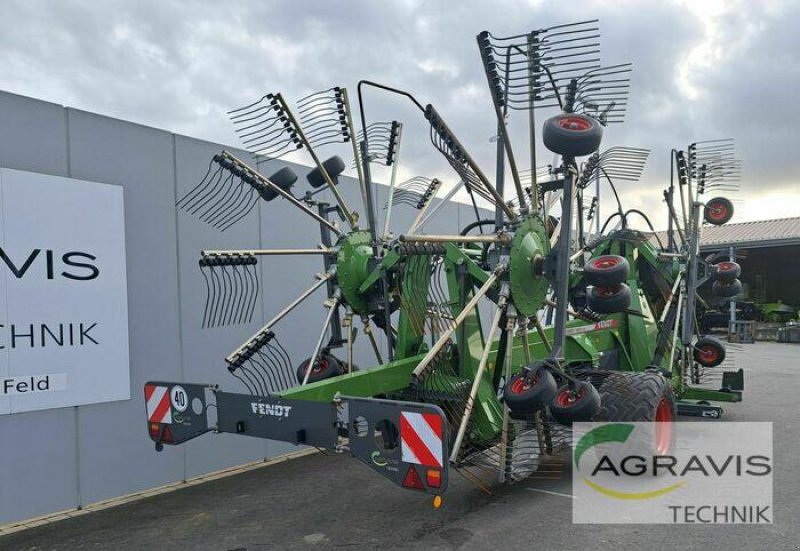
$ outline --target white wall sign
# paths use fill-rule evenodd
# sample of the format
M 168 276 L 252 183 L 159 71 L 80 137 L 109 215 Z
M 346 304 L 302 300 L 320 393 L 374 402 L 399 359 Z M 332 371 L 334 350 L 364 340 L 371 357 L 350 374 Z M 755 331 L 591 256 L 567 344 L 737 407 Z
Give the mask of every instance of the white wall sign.
M 123 189 L 117 186 L 0 168 L 0 414 L 5 414 L 126 399 L 130 399 L 127 294 Z

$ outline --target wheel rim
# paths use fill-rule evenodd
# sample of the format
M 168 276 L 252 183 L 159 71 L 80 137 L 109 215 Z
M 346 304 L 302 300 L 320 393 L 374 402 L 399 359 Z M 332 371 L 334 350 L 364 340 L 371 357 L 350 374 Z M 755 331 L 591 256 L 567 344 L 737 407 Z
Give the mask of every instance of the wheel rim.
M 581 400 L 585 393 L 584 389 L 580 388 L 575 394 L 568 389 L 563 389 L 556 397 L 555 401 L 558 406 L 563 408 L 567 408 L 573 406 L 577 402 Z
M 657 454 L 662 455 L 668 453 L 672 445 L 674 416 L 670 402 L 666 398 L 662 398 L 657 406 L 655 418 L 655 441 Z
M 327 359 L 319 359 L 316 363 L 311 369 L 311 373 L 309 376 L 313 375 L 317 375 L 325 371 L 328 367 L 329 363 Z M 307 365 L 304 370 L 304 375 L 308 372 L 309 366 Z
M 606 258 L 601 258 L 597 259 L 592 262 L 592 267 L 599 270 L 608 270 L 618 265 L 618 259 L 611 257 Z
M 700 356 L 704 363 L 708 363 L 709 364 L 714 362 L 719 358 L 719 354 L 715 347 L 711 345 L 706 345 L 699 349 Z
M 716 221 L 717 220 L 722 220 L 727 216 L 728 210 L 727 206 L 722 203 L 713 203 L 709 205 L 709 217 Z
M 534 387 L 538 382 L 541 374 L 537 372 L 532 382 L 529 382 L 527 378 L 523 376 L 521 376 L 513 381 L 511 385 L 511 390 L 512 394 L 522 394 L 527 391 Z
M 558 120 L 558 125 L 562 128 L 567 130 L 584 132 L 591 128 L 591 123 L 587 120 L 581 117 L 567 116 L 568 117 L 563 117 Z

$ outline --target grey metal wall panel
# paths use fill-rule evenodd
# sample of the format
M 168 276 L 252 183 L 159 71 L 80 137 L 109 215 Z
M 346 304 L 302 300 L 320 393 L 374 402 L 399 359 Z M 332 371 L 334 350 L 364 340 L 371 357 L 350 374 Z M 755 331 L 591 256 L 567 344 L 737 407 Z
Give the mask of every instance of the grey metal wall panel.
M 244 391 L 225 368 L 224 357 L 259 329 L 262 323 L 262 309 L 259 301 L 252 323 L 203 329 L 202 324 L 206 295 L 206 284 L 197 262 L 203 249 L 227 249 L 258 248 L 260 244 L 258 209 L 254 209 L 250 214 L 222 233 L 183 210 L 177 212 L 178 228 L 178 243 L 183 361 L 182 372 L 178 380 L 200 383 L 218 383 L 228 391 Z M 267 451 L 263 440 L 243 438 L 225 434 L 200 438 L 185 444 L 187 478 L 265 458 Z M 176 135 L 175 142 L 177 185 L 177 195 L 179 199 L 202 180 L 207 171 L 211 158 L 223 148 L 219 145 Z M 235 155 L 247 160 L 246 153 L 228 148 Z
M 67 148 L 67 134 L 64 108 L 59 105 L 0 91 L 0 166 L 16 169 L 68 177 Z
M 175 449 L 163 454 L 156 454 L 147 436 L 141 391 L 144 381 L 153 378 L 171 378 L 180 376 L 179 316 L 177 282 L 176 226 L 174 208 L 173 138 L 169 133 L 68 108 L 71 177 L 123 185 L 125 198 L 127 271 L 128 279 L 130 359 L 132 400 L 79 407 L 79 450 L 81 502 L 88 503 L 180 480 L 183 476 L 183 449 Z
M 4 443 L 0 457 L 0 524 L 73 508 L 78 505 L 77 481 L 76 426 L 75 407 L 8 415 L 0 424 L 0 441 Z
M 46 514 L 55 511 L 78 506 L 76 408 L 60 409 L 0 416 L 0 442 L 4 442 L 0 457 L 0 523 Z M 0 91 L 0 166 L 68 177 L 67 147 L 65 113 L 61 106 Z

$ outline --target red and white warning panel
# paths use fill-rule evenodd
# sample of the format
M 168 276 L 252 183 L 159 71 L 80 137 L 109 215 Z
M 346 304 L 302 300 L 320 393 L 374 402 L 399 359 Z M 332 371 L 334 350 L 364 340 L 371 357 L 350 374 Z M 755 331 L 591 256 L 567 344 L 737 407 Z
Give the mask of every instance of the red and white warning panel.
M 349 433 L 349 449 L 352 455 L 374 470 L 401 487 L 439 496 L 447 490 L 449 464 L 447 451 L 448 443 L 448 425 L 443 411 L 437 405 L 385 399 L 341 396 L 342 401 L 347 404 Z
M 147 384 L 144 389 L 148 422 L 155 423 L 172 424 L 172 413 L 170 399 L 169 387 L 151 384 Z
M 179 444 L 211 430 L 208 423 L 205 393 L 208 385 L 151 381 L 144 384 L 144 395 L 145 399 L 148 433 L 151 439 L 155 442 L 157 451 L 164 447 L 160 444 Z
M 443 467 L 442 421 L 441 416 L 434 413 L 422 413 L 402 411 L 400 417 L 401 452 L 403 462 L 417 464 L 430 467 Z

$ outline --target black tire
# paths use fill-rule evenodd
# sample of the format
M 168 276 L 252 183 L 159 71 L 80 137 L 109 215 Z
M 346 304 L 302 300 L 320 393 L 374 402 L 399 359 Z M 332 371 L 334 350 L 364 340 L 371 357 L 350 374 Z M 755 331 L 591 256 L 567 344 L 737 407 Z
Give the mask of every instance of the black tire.
M 731 283 L 737 279 L 738 279 L 741 274 L 741 268 L 738 263 L 729 261 L 725 261 L 715 264 L 716 270 L 714 277 L 715 279 L 724 283 Z
M 628 442 L 633 446 L 645 446 L 635 451 L 665 455 L 671 452 L 674 446 L 675 429 L 674 425 L 677 414 L 676 400 L 670 382 L 661 375 L 656 373 L 611 372 L 599 388 L 601 406 L 594 420 L 608 422 L 653 422 L 658 424 L 654 427 L 654 440 L 646 442 Z M 627 454 L 631 454 L 631 448 L 626 449 Z
M 714 225 L 722 225 L 730 221 L 734 213 L 734 208 L 732 202 L 726 198 L 722 197 L 717 197 L 709 200 L 706 204 L 704 212 L 704 220 L 708 223 Z
M 297 180 L 297 174 L 289 167 L 284 167 L 268 177 L 270 181 L 283 190 L 288 192 Z M 266 201 L 270 201 L 274 199 L 280 194 L 271 188 L 267 188 L 260 194 Z
M 329 354 L 321 354 L 316 363 L 316 365 L 309 376 L 308 383 L 316 382 L 340 375 L 342 372 L 342 366 L 338 359 Z M 298 383 L 302 384 L 304 378 L 310 362 L 312 358 L 306 358 L 298 367 L 296 372 Z
M 569 385 L 565 385 L 558 389 L 550 404 L 550 411 L 555 421 L 565 425 L 570 425 L 574 422 L 591 421 L 597 414 L 601 405 L 601 401 L 598 391 L 591 383 L 584 381 L 576 381 L 574 390 L 570 389 Z
M 623 283 L 628 279 L 630 272 L 630 266 L 626 258 L 615 255 L 603 255 L 589 259 L 584 268 L 584 278 L 589 285 L 604 287 L 614 287 Z
M 621 312 L 625 310 L 630 306 L 631 300 L 631 289 L 625 284 L 621 284 L 615 287 L 605 287 L 597 286 L 591 287 L 587 295 L 587 303 L 589 308 L 593 311 L 599 314 L 609 314 Z
M 599 122 L 591 117 L 574 113 L 563 113 L 545 120 L 542 135 L 544 144 L 551 152 L 567 157 L 575 157 L 589 155 L 598 149 L 602 139 L 603 129 Z
M 337 178 L 345 169 L 345 162 L 338 156 L 333 156 L 323 162 L 322 165 L 335 184 L 338 184 Z M 318 188 L 326 184 L 326 181 L 318 166 L 316 167 L 307 174 L 306 178 L 309 184 L 314 188 Z
M 718 366 L 725 360 L 726 354 L 726 349 L 722 342 L 715 338 L 706 336 L 698 339 L 694 346 L 694 350 L 693 354 L 695 361 L 704 367 L 712 368 Z
M 551 372 L 543 367 L 539 366 L 532 369 L 530 373 L 524 370 L 511 376 L 504 388 L 503 399 L 513 414 L 527 414 L 535 412 L 551 401 L 557 390 L 557 384 Z
M 742 284 L 740 280 L 736 279 L 729 283 L 725 283 L 721 281 L 714 281 L 712 288 L 712 294 L 717 297 L 724 298 L 731 298 L 739 295 L 742 291 Z

